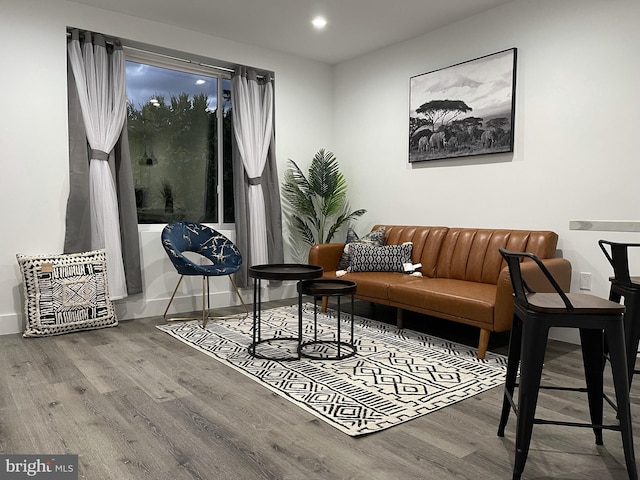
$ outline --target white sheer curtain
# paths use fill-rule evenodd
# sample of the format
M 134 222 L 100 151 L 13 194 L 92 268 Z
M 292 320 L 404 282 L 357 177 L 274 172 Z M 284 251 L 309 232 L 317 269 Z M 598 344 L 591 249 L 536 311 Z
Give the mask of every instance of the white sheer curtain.
M 117 195 L 115 183 L 108 162 L 109 154 L 113 149 L 120 135 L 126 116 L 125 62 L 123 50 L 117 45 L 112 54 L 108 54 L 104 38 L 96 33 L 92 43 L 92 35 L 88 32 L 84 32 L 84 41 L 82 45 L 79 40 L 79 32 L 74 29 L 68 48 L 70 62 L 76 82 L 88 142 L 91 148 L 90 173 L 91 241 L 91 249 L 104 248 L 106 251 L 110 298 L 115 300 L 127 297 L 127 290 L 122 255 Z
M 233 126 L 238 148 L 249 182 L 248 200 L 249 218 L 249 240 L 250 260 L 252 265 L 268 263 L 267 229 L 264 196 L 261 182 L 261 178 L 266 162 L 273 131 L 273 87 L 271 78 L 265 78 L 263 82 L 259 83 L 255 71 L 248 71 L 243 67 L 236 71 L 232 79 Z

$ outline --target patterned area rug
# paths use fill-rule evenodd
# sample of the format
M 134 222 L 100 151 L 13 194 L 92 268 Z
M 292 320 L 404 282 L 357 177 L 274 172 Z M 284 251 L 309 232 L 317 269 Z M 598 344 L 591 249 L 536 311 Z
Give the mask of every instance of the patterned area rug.
M 306 359 L 286 361 L 260 360 L 249 355 L 247 347 L 252 341 L 252 315 L 247 318 L 210 321 L 203 330 L 196 321 L 161 325 L 157 328 L 248 376 L 347 434 L 357 436 L 380 431 L 451 405 L 504 383 L 506 367 L 506 357 L 488 352 L 484 360 L 478 360 L 473 348 L 391 325 L 355 316 L 354 333 L 357 355 L 342 360 Z M 262 336 L 297 336 L 298 315 L 296 305 L 262 311 Z M 288 355 L 295 351 L 296 342 L 281 341 L 258 345 L 258 353 Z M 336 326 L 335 311 L 325 314 L 318 313 L 319 338 L 332 339 Z M 303 304 L 303 339 L 310 339 L 313 327 L 313 304 Z M 342 313 L 342 340 L 349 340 L 349 315 Z

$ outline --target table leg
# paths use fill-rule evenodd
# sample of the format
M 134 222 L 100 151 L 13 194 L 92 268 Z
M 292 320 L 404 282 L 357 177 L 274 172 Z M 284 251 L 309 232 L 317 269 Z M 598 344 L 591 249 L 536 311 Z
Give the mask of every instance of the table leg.
M 301 353 L 300 353 L 302 341 L 302 326 L 303 322 L 302 317 L 302 293 L 299 288 L 297 288 L 298 292 L 298 338 L 297 355 L 299 360 L 301 357 Z
M 253 304 L 253 314 L 252 337 L 252 345 L 255 345 L 256 340 L 256 336 L 257 304 L 257 279 L 254 279 Z
M 260 341 L 261 337 L 261 298 L 260 294 L 261 290 L 260 279 L 254 279 L 254 286 L 253 309 L 253 317 L 252 340 L 252 345 L 255 346 L 256 342 Z
M 317 339 L 317 298 L 318 297 L 314 296 L 314 341 L 318 340 Z
M 351 344 L 353 347 L 354 343 L 354 296 L 352 293 L 351 298 Z
M 340 334 L 341 326 L 340 322 L 341 318 L 341 296 L 338 296 L 337 299 L 337 357 L 340 358 L 341 356 L 341 338 Z

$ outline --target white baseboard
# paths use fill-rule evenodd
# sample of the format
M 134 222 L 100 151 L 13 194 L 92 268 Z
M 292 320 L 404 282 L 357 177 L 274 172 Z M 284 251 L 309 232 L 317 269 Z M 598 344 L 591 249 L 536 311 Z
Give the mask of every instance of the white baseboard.
M 127 320 L 162 315 L 169 301 L 169 297 L 146 299 L 143 294 L 137 294 L 115 302 L 116 317 L 120 320 Z M 262 301 L 278 300 L 297 297 L 296 284 L 292 282 L 286 282 L 275 288 L 263 285 L 261 292 Z M 174 299 L 169 313 L 176 313 L 196 311 L 202 309 L 202 297 L 200 292 L 189 295 L 178 296 Z M 24 332 L 24 313 L 9 313 L 0 315 L 0 335 L 6 335 Z M 211 291 L 211 308 L 232 306 L 241 304 L 235 293 L 231 291 L 215 292 Z M 252 311 L 253 299 L 253 287 L 240 290 L 242 297 L 249 310 Z
M 170 297 L 151 299 L 144 299 L 142 293 L 116 302 L 116 313 L 119 320 L 126 320 L 163 315 L 169 301 Z M 191 295 L 175 296 L 168 314 L 197 311 L 202 310 L 202 297 L 200 291 Z M 296 283 L 288 283 L 275 288 L 263 286 L 261 290 L 261 298 L 263 302 L 297 297 Z M 212 291 L 210 295 L 212 309 L 230 306 L 237 306 L 242 305 L 234 291 L 214 292 Z M 241 289 L 242 299 L 251 311 L 253 303 L 253 288 Z
M 11 314 L 6 314 L 0 315 L 0 335 L 6 335 L 20 333 L 24 330 L 23 314 L 9 313 Z

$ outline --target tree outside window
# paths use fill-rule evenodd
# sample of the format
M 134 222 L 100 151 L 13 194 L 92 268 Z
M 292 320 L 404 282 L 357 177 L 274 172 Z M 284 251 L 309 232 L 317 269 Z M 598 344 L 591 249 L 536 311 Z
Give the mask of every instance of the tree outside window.
M 233 223 L 233 178 L 231 162 L 231 84 L 230 79 L 181 71 L 128 61 L 127 66 L 127 121 L 139 223 L 166 223 L 177 220 L 213 223 Z

